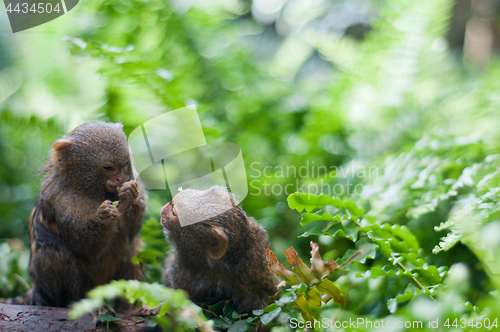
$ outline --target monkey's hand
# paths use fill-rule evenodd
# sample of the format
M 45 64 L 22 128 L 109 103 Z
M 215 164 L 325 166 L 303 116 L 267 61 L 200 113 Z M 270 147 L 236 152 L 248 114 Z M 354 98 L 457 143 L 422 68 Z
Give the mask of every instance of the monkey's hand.
M 131 181 L 124 183 L 121 187 L 118 196 L 119 196 L 119 200 L 118 211 L 122 212 L 128 209 L 130 206 L 136 199 L 139 195 L 139 189 L 136 181 Z
M 102 203 L 98 209 L 98 215 L 102 222 L 103 221 L 109 221 L 116 220 L 120 217 L 120 213 L 118 209 L 114 206 L 110 200 L 107 200 Z

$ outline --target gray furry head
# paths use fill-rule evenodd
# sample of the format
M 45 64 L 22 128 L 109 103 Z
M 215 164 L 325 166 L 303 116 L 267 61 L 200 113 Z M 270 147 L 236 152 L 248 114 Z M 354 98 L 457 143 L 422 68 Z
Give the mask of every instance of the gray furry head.
M 185 189 L 176 195 L 173 199 L 173 204 L 175 208 L 175 212 L 179 219 L 179 222 L 182 227 L 211 219 L 237 206 L 235 198 L 225 187 L 219 186 L 214 186 L 206 190 Z

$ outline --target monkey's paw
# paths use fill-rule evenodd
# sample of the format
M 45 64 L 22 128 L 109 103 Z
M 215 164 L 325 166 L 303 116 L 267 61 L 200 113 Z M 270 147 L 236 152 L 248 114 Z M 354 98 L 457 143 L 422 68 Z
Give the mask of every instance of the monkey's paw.
M 98 210 L 98 213 L 99 217 L 102 221 L 105 220 L 115 220 L 119 218 L 120 214 L 119 210 L 114 206 L 110 200 L 105 200 L 101 205 Z
M 139 189 L 136 181 L 131 181 L 124 183 L 121 187 L 118 196 L 119 196 L 119 200 L 118 211 L 122 212 L 129 208 L 129 207 L 135 200 L 139 195 Z

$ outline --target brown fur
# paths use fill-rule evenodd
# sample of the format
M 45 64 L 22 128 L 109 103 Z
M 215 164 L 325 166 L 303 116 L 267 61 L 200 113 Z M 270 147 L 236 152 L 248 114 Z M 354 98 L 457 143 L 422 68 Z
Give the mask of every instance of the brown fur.
M 29 267 L 29 271 L 34 283 L 32 298 L 32 304 L 39 305 L 66 307 L 71 303 L 80 299 L 91 289 L 115 279 L 140 279 L 141 274 L 138 266 L 131 263 L 130 259 L 135 253 L 147 195 L 141 183 L 133 180 L 130 151 L 121 125 L 96 121 L 79 126 L 64 138 L 53 143 L 54 151 L 42 171 L 46 174 L 30 218 L 29 227 L 31 257 Z M 112 177 L 103 170 L 103 165 L 111 165 L 117 169 L 114 184 L 121 184 L 120 192 L 109 192 L 107 185 Z M 119 209 L 110 202 L 120 200 Z
M 207 209 L 213 209 L 218 200 L 224 195 L 229 195 L 224 187 L 213 187 L 203 192 L 201 199 L 198 191 L 187 189 L 178 194 L 171 203 L 162 209 L 162 222 L 167 229 L 168 237 L 174 246 L 173 253 L 166 261 L 164 280 L 166 287 L 185 289 L 194 302 L 199 302 L 221 294 L 223 299 L 231 300 L 238 312 L 242 313 L 265 307 L 269 297 L 276 293 L 276 280 L 274 275 L 268 270 L 265 252 L 269 244 L 265 230 L 252 218 L 247 216 L 239 206 L 235 205 L 230 209 L 218 215 L 207 220 L 183 227 L 179 224 L 177 216 L 173 215 L 168 209 L 175 211 L 174 201 L 183 200 L 188 200 L 187 205 L 193 200 L 193 205 Z

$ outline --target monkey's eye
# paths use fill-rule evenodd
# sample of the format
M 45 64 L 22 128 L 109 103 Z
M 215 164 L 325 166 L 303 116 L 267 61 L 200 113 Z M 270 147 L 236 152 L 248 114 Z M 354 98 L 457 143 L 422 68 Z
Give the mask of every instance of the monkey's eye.
M 114 169 L 114 167 L 112 166 L 103 166 L 103 169 L 107 171 L 113 171 Z

